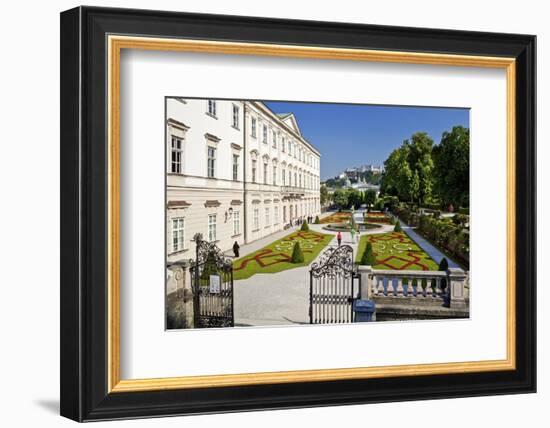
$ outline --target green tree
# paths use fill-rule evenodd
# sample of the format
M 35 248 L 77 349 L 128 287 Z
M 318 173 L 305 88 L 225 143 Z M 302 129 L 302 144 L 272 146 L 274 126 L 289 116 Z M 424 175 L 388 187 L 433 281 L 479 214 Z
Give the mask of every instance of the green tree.
M 419 202 L 420 196 L 420 178 L 418 172 L 418 170 L 415 170 L 413 175 L 411 179 L 410 186 L 411 200 L 415 202 Z
M 297 264 L 298 263 L 303 263 L 304 261 L 304 256 L 301 249 L 299 242 L 295 242 L 291 258 L 291 263 Z
M 348 205 L 348 198 L 347 193 L 343 190 L 339 189 L 334 192 L 333 197 L 333 201 L 334 203 L 340 210 L 347 207 Z
M 411 138 L 408 159 L 409 166 L 413 174 L 418 174 L 418 194 L 416 198 L 413 195 L 412 182 L 411 185 L 411 199 L 416 200 L 421 204 L 425 203 L 432 197 L 433 179 L 433 163 L 432 156 L 433 140 L 424 132 L 416 132 Z
M 388 195 L 398 196 L 402 201 L 414 201 L 422 204 L 427 202 L 432 198 L 433 182 L 433 167 L 432 153 L 433 141 L 425 132 L 418 132 L 412 135 L 410 139 L 404 141 L 402 145 L 393 151 L 384 163 L 385 169 L 381 182 L 381 192 Z
M 309 227 L 307 223 L 307 222 L 304 221 L 301 226 L 300 230 L 306 232 L 310 231 L 309 230 Z
M 450 132 L 444 132 L 440 144 L 434 147 L 432 154 L 434 169 L 434 190 L 445 207 L 451 204 L 456 208 L 461 207 L 469 207 L 469 129 L 461 126 L 454 126 Z
M 381 191 L 385 194 L 399 197 L 402 200 L 410 200 L 410 193 L 409 188 L 412 172 L 408 162 L 408 156 L 410 149 L 408 143 L 404 141 L 403 145 L 393 151 L 392 152 L 384 163 L 385 169 L 381 182 Z
M 365 250 L 361 258 L 360 264 L 363 265 L 373 266 L 376 265 L 376 259 L 374 255 L 373 250 L 372 243 L 368 242 Z
M 357 189 L 349 188 L 346 191 L 348 202 L 346 207 L 350 208 L 354 206 L 356 210 L 361 204 L 361 191 L 360 193 Z
M 365 200 L 364 202 L 369 210 L 370 212 L 370 207 L 376 203 L 377 198 L 376 191 L 372 189 L 370 189 L 365 192 Z
M 402 232 L 402 228 L 400 223 L 401 222 L 397 220 L 395 224 L 394 231 L 395 232 Z
M 318 214 L 315 218 L 315 219 L 314 223 L 316 224 L 320 224 L 320 220 Z

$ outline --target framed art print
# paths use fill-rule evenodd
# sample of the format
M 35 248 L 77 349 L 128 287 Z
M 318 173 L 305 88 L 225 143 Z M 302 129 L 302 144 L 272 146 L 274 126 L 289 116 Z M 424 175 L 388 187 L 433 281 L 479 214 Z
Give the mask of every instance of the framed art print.
M 80 7 L 61 13 L 61 226 L 61 415 L 80 421 L 530 392 L 535 390 L 535 36 L 116 9 Z

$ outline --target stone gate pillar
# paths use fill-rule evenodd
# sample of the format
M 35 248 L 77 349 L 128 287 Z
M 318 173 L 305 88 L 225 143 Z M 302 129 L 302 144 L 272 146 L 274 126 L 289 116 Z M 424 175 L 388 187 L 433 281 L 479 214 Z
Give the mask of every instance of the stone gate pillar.
M 371 285 L 372 275 L 373 270 L 371 266 L 360 265 L 358 268 L 358 272 L 361 277 L 361 287 L 360 294 L 362 299 L 371 299 L 372 289 Z
M 462 269 L 458 268 L 449 268 L 447 271 L 447 283 L 450 301 L 450 308 L 466 308 L 466 291 L 465 287 L 467 275 Z

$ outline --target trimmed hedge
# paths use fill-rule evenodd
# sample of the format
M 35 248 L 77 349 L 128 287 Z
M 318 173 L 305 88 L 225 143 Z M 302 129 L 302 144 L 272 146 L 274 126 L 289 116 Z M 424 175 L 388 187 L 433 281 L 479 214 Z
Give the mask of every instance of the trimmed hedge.
M 301 226 L 300 230 L 304 232 L 308 232 L 309 231 L 309 227 L 307 223 L 307 222 L 304 221 Z
M 376 259 L 374 255 L 373 250 L 372 243 L 368 242 L 365 250 L 361 259 L 360 264 L 363 265 L 372 266 L 376 265 Z
M 299 242 L 295 242 L 291 258 L 291 263 L 303 263 L 304 261 L 304 256 L 302 251 Z
M 315 218 L 314 224 L 320 224 L 320 220 L 318 214 Z
M 469 232 L 460 224 L 456 224 L 450 219 L 438 218 L 434 218 L 430 216 L 421 216 L 418 227 L 416 231 L 424 237 L 442 249 L 452 257 L 469 269 Z
M 441 218 L 440 211 L 436 211 L 433 215 L 420 215 L 413 207 L 403 203 L 401 203 L 394 208 L 394 214 L 403 221 L 411 226 L 416 228 L 416 232 L 418 233 L 441 249 L 454 259 L 469 269 L 469 233 L 465 226 L 469 219 L 461 214 L 457 214 L 452 218 Z

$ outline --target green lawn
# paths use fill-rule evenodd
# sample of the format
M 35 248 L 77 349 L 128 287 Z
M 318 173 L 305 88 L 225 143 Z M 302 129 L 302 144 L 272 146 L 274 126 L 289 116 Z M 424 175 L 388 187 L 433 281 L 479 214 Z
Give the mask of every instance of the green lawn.
M 374 269 L 397 270 L 425 270 L 434 271 L 438 270 L 438 264 L 423 250 L 404 232 L 390 232 L 388 233 L 367 235 L 363 235 L 360 240 L 356 258 L 356 262 L 359 263 L 368 242 L 372 243 L 374 254 L 376 258 L 377 264 L 373 266 Z
M 233 262 L 233 274 L 235 280 L 246 279 L 258 273 L 275 273 L 290 269 L 309 265 L 317 256 L 323 248 L 325 248 L 334 237 L 334 235 L 328 234 L 324 234 L 312 231 L 306 232 L 300 231 L 296 231 L 279 240 L 275 241 L 259 250 L 244 257 L 238 259 Z M 297 240 L 300 244 L 304 257 L 304 263 L 295 263 L 290 262 L 294 244 Z

